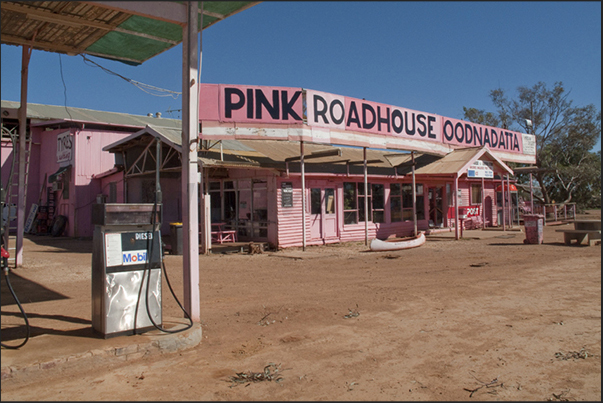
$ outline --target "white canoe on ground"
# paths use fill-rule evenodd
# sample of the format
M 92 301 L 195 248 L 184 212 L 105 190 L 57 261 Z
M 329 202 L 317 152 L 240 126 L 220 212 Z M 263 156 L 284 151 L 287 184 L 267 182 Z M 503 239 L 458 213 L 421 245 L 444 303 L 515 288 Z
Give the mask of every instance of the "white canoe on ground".
M 420 246 L 424 244 L 426 239 L 423 232 L 419 232 L 416 237 L 405 238 L 403 239 L 381 240 L 375 238 L 371 241 L 370 246 L 371 251 L 389 251 L 407 249 L 416 247 Z

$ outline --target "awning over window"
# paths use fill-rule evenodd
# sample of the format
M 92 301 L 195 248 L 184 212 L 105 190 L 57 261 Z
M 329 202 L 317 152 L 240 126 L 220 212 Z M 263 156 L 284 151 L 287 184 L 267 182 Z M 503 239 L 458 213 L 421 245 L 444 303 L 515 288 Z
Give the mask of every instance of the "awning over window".
M 68 166 L 61 167 L 53 174 L 49 176 L 48 181 L 48 183 L 51 183 L 56 182 L 60 175 L 61 175 L 69 169 L 71 168 L 71 165 L 66 165 Z

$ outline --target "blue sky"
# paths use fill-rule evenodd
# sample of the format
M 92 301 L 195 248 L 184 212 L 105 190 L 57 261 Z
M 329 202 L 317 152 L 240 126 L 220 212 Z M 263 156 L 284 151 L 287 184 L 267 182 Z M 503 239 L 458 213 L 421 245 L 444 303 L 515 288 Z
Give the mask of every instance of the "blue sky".
M 284 2 L 262 2 L 203 31 L 201 82 L 231 84 L 301 87 L 457 118 L 463 118 L 463 106 L 494 111 L 489 92 L 500 87 L 512 98 L 519 86 L 532 86 L 542 80 L 550 89 L 558 80 L 563 83 L 574 106 L 594 105 L 601 110 L 601 2 L 422 2 L 304 1 Z M 180 112 L 170 112 L 181 108 L 181 98 L 159 97 L 146 93 L 124 80 L 85 63 L 81 56 L 69 56 L 35 50 L 30 61 L 28 102 L 144 115 L 160 111 L 164 117 L 180 118 Z M 108 69 L 130 79 L 180 93 L 182 50 L 180 45 L 136 67 L 95 57 L 88 57 Z M 21 47 L 1 45 L 1 99 L 19 101 L 20 87 Z M 594 150 L 601 150 L 600 140 Z

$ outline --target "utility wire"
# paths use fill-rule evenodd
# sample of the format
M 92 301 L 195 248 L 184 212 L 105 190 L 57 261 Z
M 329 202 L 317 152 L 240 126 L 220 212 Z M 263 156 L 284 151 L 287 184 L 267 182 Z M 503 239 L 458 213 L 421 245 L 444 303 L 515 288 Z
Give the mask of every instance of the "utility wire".
M 132 84 L 141 90 L 151 95 L 161 97 L 165 97 L 170 96 L 176 100 L 182 93 L 180 92 L 164 89 L 140 82 L 123 76 L 106 68 L 91 60 L 82 54 L 81 56 L 86 64 L 91 64 L 95 67 L 97 67 L 109 74 L 114 75 Z
M 60 71 L 62 82 L 64 89 L 64 106 L 66 111 L 69 116 L 71 121 L 73 121 L 73 118 L 68 109 L 67 104 L 67 90 L 64 78 L 61 54 L 59 52 L 59 57 Z

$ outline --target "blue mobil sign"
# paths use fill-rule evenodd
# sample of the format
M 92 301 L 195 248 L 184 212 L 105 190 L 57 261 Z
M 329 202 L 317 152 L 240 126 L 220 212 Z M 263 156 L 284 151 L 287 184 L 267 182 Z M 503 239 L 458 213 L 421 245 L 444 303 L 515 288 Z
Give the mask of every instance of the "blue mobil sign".
M 124 251 L 122 258 L 122 265 L 130 265 L 143 264 L 147 262 L 147 250 L 137 250 L 135 251 Z
M 160 242 L 161 237 L 159 232 L 145 231 L 139 231 L 137 232 L 119 232 L 105 233 L 105 264 L 108 272 L 130 271 L 134 270 L 145 269 L 150 265 L 151 268 L 157 268 L 161 267 L 162 246 Z M 152 257 L 148 254 L 152 249 Z

